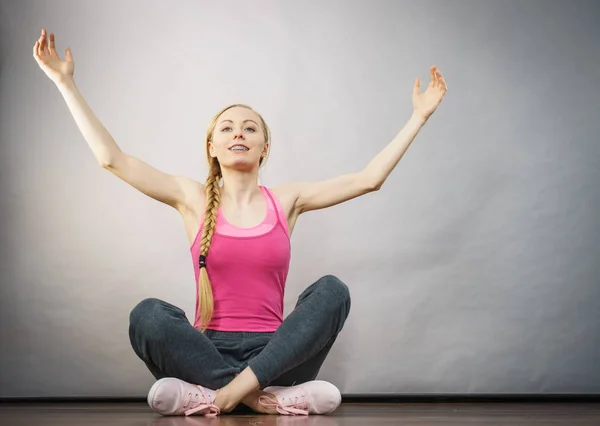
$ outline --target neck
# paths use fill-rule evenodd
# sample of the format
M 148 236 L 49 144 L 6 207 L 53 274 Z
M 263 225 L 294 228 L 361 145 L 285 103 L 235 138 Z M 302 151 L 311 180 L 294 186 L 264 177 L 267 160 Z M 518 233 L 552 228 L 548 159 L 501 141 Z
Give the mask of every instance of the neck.
M 254 200 L 256 196 L 263 196 L 257 182 L 258 180 L 258 170 L 251 172 L 244 172 L 236 170 L 224 169 L 222 170 L 223 180 L 223 185 L 220 189 L 221 195 L 221 202 L 227 199 L 227 203 L 237 207 L 247 206 Z

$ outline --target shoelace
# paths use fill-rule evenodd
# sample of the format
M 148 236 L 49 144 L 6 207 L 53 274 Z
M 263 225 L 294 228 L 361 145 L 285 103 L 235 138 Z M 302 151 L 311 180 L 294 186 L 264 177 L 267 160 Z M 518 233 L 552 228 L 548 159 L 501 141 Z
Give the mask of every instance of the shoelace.
M 286 415 L 309 415 L 308 404 L 303 401 L 298 403 L 298 397 L 293 398 L 282 398 L 280 402 L 269 397 L 265 396 L 259 397 L 259 402 L 263 407 L 267 408 L 271 407 L 275 407 L 278 413 Z
M 195 413 L 199 411 L 207 410 L 203 414 L 208 417 L 215 417 L 220 414 L 220 410 L 218 406 L 212 404 L 210 400 L 204 392 L 203 388 L 197 385 L 198 393 L 191 394 L 193 393 L 189 392 L 187 396 L 183 402 L 183 406 L 184 410 L 188 405 L 193 407 L 184 411 L 185 417 Z

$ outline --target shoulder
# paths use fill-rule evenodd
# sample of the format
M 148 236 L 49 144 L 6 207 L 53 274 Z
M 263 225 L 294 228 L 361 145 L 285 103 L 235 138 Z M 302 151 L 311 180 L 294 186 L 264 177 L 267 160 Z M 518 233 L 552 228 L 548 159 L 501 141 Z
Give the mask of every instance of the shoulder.
M 297 196 L 299 189 L 299 182 L 289 182 L 287 183 L 280 184 L 277 186 L 268 188 L 269 190 L 280 198 L 293 198 Z
M 278 200 L 287 216 L 290 217 L 298 214 L 297 209 L 297 201 L 299 197 L 300 191 L 300 183 L 296 182 L 289 182 L 268 189 Z

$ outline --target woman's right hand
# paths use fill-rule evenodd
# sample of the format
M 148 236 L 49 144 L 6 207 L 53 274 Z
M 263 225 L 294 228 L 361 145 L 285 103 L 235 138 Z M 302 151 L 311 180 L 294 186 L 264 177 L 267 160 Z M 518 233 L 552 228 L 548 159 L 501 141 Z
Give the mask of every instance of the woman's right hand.
M 74 70 L 74 63 L 70 48 L 67 48 L 65 52 L 65 61 L 61 60 L 56 51 L 54 34 L 50 33 L 48 42 L 46 30 L 42 28 L 41 36 L 36 42 L 33 48 L 33 56 L 40 67 L 53 82 L 58 85 L 68 80 L 73 78 Z

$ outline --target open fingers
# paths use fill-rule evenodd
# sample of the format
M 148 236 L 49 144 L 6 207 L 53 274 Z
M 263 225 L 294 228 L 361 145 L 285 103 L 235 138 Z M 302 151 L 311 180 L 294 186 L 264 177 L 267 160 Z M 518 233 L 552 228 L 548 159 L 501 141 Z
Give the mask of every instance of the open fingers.
M 439 89 L 445 91 L 447 90 L 447 86 L 443 76 L 440 71 L 436 66 L 432 66 L 430 69 L 431 77 L 431 82 L 432 80 L 431 86 L 437 89 Z
M 445 80 L 443 76 L 439 70 L 437 70 L 437 77 L 439 84 L 439 88 L 445 91 L 447 90 L 447 86 Z
M 436 83 L 435 87 L 439 89 L 441 89 L 443 85 L 442 80 L 442 76 L 440 70 L 435 65 L 434 70 Z
M 37 57 L 40 58 L 43 52 L 43 45 L 44 37 L 42 33 L 36 42 L 35 52 Z
M 33 48 L 33 53 L 34 57 L 38 60 L 42 60 L 43 50 L 44 34 L 42 30 L 42 34 L 40 36 L 36 41 Z
M 415 82 L 413 88 L 413 96 L 419 95 L 421 91 L 420 88 L 420 79 L 418 76 L 415 80 Z
M 55 48 L 55 37 L 53 33 L 50 33 L 49 38 L 49 53 L 53 55 L 57 55 Z
M 43 28 L 39 40 L 39 44 L 38 53 L 41 55 L 46 52 L 45 51 L 47 42 L 46 39 L 46 32 Z
M 436 73 L 435 70 L 436 70 L 435 66 L 431 66 L 430 69 L 430 81 L 429 86 L 432 87 L 436 87 L 437 85 Z
M 42 32 L 40 38 L 40 46 L 38 51 L 41 56 L 50 54 L 49 53 L 48 40 L 47 33 L 45 29 L 42 29 Z

